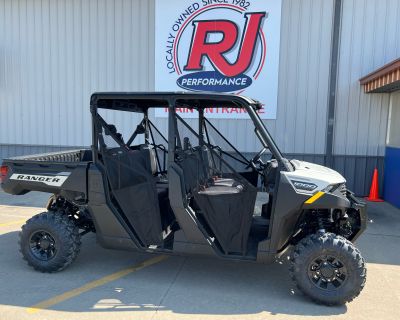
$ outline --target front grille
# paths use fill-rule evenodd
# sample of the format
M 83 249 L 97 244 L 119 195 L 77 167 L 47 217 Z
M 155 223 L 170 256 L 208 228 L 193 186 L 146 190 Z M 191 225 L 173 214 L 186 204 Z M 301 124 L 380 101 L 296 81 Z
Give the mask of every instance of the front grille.
M 344 196 L 348 195 L 347 194 L 347 189 L 345 184 L 343 183 L 344 184 L 340 184 L 339 188 L 338 186 L 338 191 Z
M 343 184 L 338 184 L 334 186 L 333 187 L 330 191 L 331 193 L 335 193 L 340 192 L 338 193 L 342 194 L 345 198 L 347 194 L 347 189 L 345 183 L 341 183 Z

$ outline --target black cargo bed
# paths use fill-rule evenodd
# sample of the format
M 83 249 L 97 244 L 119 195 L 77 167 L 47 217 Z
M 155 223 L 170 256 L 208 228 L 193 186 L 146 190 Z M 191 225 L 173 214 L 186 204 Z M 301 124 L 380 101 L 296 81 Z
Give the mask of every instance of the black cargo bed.
M 57 152 L 46 153 L 30 155 L 18 156 L 4 159 L 5 162 L 23 162 L 27 161 L 54 162 L 65 162 L 69 163 L 74 162 L 92 162 L 92 153 L 90 149 L 78 149 L 76 150 L 69 150 Z
M 75 200 L 83 201 L 87 200 L 87 171 L 92 161 L 92 153 L 90 149 L 81 149 L 79 150 L 72 150 L 14 157 L 3 160 L 3 166 L 7 167 L 7 174 L 1 185 L 5 192 L 12 194 L 24 194 L 31 191 L 39 191 L 63 195 Z

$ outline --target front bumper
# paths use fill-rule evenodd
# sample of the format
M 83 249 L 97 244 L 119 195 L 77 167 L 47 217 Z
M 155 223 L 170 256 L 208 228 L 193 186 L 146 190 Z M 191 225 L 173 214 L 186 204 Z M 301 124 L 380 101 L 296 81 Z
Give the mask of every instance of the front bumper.
M 347 198 L 350 202 L 350 208 L 355 210 L 358 212 L 359 216 L 359 224 L 360 226 L 358 231 L 353 234 L 350 240 L 354 242 L 366 229 L 367 223 L 367 208 L 366 203 L 355 197 L 353 192 L 347 191 Z

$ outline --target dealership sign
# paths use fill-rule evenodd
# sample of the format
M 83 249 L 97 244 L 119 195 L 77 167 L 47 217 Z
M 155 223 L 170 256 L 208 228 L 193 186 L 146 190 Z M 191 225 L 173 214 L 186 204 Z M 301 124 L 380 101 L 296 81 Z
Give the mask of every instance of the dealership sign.
M 262 102 L 264 107 L 260 112 L 260 116 L 265 119 L 275 119 L 277 106 L 281 5 L 281 0 L 201 0 L 197 1 L 189 0 L 156 0 L 155 87 L 156 91 L 170 91 L 211 92 L 241 94 L 246 95 Z M 208 118 L 246 118 L 245 113 L 239 108 L 228 108 L 218 109 L 211 105 L 206 111 Z M 183 107 L 177 111 L 188 117 L 195 115 Z M 157 116 L 167 116 L 167 109 L 157 109 Z

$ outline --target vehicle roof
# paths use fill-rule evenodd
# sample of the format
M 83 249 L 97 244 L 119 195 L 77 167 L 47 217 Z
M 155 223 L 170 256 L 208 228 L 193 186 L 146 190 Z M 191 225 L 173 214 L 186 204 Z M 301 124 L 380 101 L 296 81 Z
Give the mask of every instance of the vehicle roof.
M 91 99 L 91 106 L 98 108 L 103 108 L 117 110 L 121 110 L 138 112 L 142 112 L 150 108 L 164 108 L 168 107 L 170 103 L 176 103 L 177 107 L 206 108 L 214 107 L 215 108 L 230 107 L 234 106 L 238 107 L 246 104 L 251 105 L 257 109 L 262 109 L 261 103 L 253 99 L 243 96 L 232 94 L 215 93 L 203 92 L 199 93 L 183 92 L 97 92 L 92 94 Z M 218 105 L 215 105 L 217 101 Z

